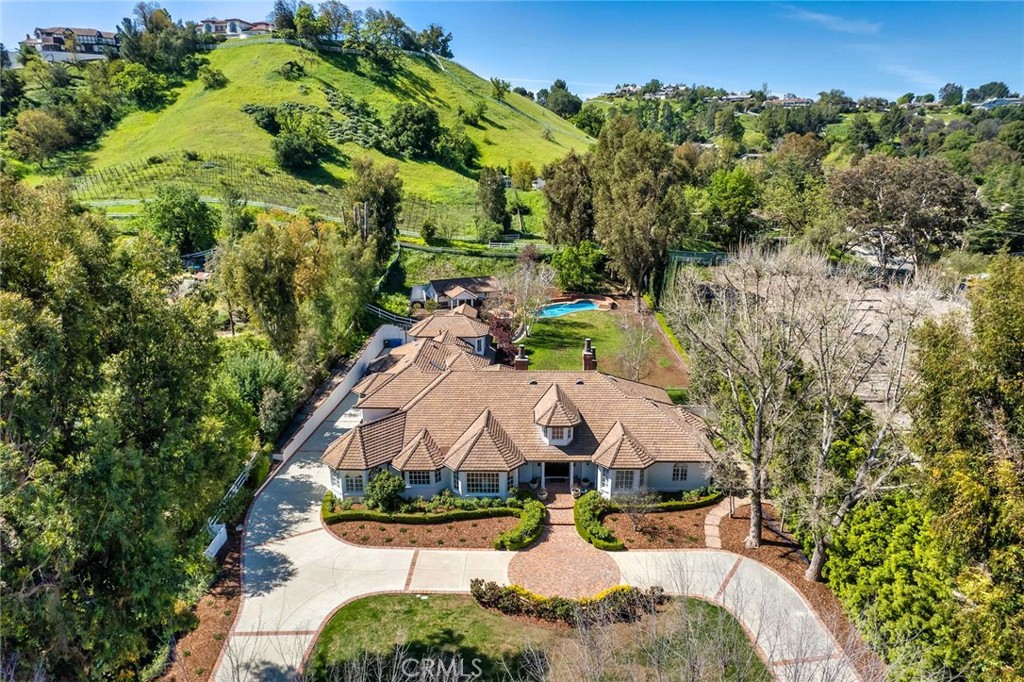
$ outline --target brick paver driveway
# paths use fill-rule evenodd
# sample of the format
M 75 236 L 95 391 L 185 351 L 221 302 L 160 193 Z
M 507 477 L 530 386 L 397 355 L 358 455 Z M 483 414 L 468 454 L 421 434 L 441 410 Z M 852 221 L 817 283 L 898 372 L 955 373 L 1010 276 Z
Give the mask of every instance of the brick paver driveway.
M 350 396 L 330 414 L 313 414 L 319 426 L 264 486 L 251 507 L 243 537 L 243 600 L 213 676 L 217 682 L 292 680 L 320 629 L 338 607 L 359 597 L 382 592 L 467 592 L 472 577 L 508 583 L 510 577 L 541 593 L 592 593 L 619 582 L 641 586 L 660 585 L 671 593 L 698 596 L 723 605 L 739 618 L 779 680 L 857 680 L 840 648 L 798 592 L 781 577 L 763 565 L 720 550 L 692 550 L 603 553 L 582 542 L 571 524 L 571 509 L 551 514 L 552 528 L 544 541 L 525 552 L 392 549 L 358 547 L 343 543 L 320 525 L 319 506 L 327 481 L 318 459 L 329 443 L 359 420 L 349 409 L 355 400 Z

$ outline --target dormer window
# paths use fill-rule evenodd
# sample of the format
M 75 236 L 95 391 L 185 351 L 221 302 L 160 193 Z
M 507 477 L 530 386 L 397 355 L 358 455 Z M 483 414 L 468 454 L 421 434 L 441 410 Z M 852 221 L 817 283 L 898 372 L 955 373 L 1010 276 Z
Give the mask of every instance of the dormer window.
M 562 440 L 565 436 L 566 427 L 550 427 L 549 440 Z
M 544 435 L 549 445 L 554 445 L 559 446 L 568 444 L 572 441 L 573 435 L 573 427 L 553 426 L 544 428 Z

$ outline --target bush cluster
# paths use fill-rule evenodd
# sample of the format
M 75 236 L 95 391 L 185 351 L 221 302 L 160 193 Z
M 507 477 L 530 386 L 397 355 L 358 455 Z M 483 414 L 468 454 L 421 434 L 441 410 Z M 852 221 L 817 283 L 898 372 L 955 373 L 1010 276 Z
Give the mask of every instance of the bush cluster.
M 503 586 L 491 581 L 471 579 L 471 594 L 480 606 L 497 610 L 506 615 L 521 615 L 553 622 L 562 622 L 574 626 L 590 621 L 611 622 L 635 622 L 667 601 L 663 589 L 657 586 L 644 590 L 631 586 L 621 585 L 610 588 L 593 597 L 576 599 L 561 597 L 548 597 L 535 594 L 518 585 Z
M 609 512 L 610 504 L 600 496 L 597 491 L 590 491 L 579 498 L 576 502 L 574 508 L 574 519 L 577 531 L 581 537 L 596 548 L 607 551 L 623 551 L 625 547 L 621 540 L 617 539 L 609 528 L 602 525 L 601 518 Z
M 332 493 L 328 492 L 323 499 L 321 513 L 323 522 L 328 525 L 344 521 L 372 521 L 384 523 L 401 523 L 415 525 L 424 525 L 445 523 L 454 521 L 515 516 L 521 514 L 521 509 L 509 506 L 485 506 L 463 509 L 452 509 L 436 512 L 403 512 L 389 513 L 366 509 L 351 509 L 351 503 L 348 499 L 337 503 Z
M 530 500 L 526 502 L 520 517 L 520 523 L 514 528 L 500 535 L 494 542 L 495 549 L 503 549 L 512 551 L 522 549 L 531 544 L 537 539 L 543 530 L 545 518 L 547 514 L 545 505 L 541 502 L 536 500 Z

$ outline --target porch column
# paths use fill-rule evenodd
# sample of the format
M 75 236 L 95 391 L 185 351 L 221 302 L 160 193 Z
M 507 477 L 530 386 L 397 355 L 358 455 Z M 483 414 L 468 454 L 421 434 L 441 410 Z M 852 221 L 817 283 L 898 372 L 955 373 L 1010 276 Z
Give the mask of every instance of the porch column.
M 546 462 L 541 462 L 541 481 L 540 488 L 546 489 Z
M 570 461 L 569 476 L 569 485 L 571 490 L 575 478 L 574 475 L 574 462 Z

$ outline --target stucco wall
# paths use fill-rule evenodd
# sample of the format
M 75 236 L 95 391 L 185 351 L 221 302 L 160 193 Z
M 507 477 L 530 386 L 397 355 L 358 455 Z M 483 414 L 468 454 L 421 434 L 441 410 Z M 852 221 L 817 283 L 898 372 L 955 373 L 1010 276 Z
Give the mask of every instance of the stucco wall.
M 656 463 L 647 469 L 647 485 L 649 489 L 664 492 L 672 492 L 695 489 L 708 484 L 708 477 L 705 465 L 697 463 L 687 463 L 687 480 L 676 482 L 672 480 L 673 463 Z

